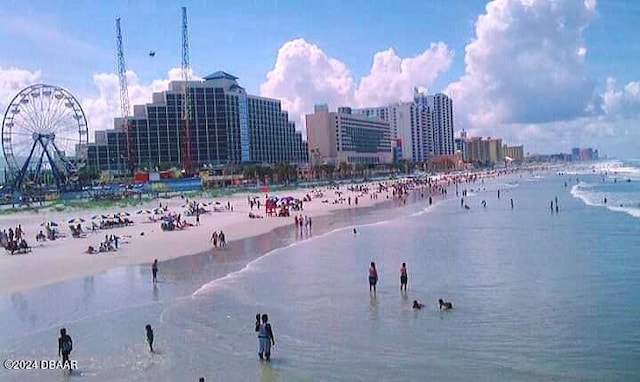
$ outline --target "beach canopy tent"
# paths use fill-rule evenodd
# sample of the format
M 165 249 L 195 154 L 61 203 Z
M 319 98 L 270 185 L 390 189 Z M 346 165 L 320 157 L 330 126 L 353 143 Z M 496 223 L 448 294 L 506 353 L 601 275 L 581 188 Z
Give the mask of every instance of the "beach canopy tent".
M 76 217 L 67 221 L 69 222 L 67 223 L 72 224 L 77 224 L 84 223 L 85 221 L 85 219 L 78 217 Z
M 107 219 L 107 216 L 101 214 L 99 215 L 95 215 L 90 218 L 93 220 L 94 220 L 103 219 L 101 220 Z
M 122 217 L 126 216 L 130 216 L 130 213 L 129 213 L 125 211 L 121 211 L 123 212 L 119 212 L 117 215 L 117 216 Z
M 51 226 L 56 227 L 59 225 L 54 221 L 45 221 L 39 226 Z
M 154 212 L 148 209 L 141 209 L 136 212 L 136 214 L 151 214 Z

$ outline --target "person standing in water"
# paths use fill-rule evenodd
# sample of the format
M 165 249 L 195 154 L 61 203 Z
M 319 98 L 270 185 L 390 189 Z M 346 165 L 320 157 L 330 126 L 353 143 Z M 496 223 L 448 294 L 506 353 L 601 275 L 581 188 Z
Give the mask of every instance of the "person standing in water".
M 71 337 L 67 333 L 65 328 L 60 328 L 60 336 L 58 340 L 59 346 L 59 354 L 62 358 L 63 366 L 65 368 L 70 368 L 69 358 L 70 354 L 73 349 L 73 342 Z
M 262 360 L 270 361 L 270 353 L 271 346 L 275 345 L 275 341 L 272 328 L 268 321 L 268 314 L 256 314 L 256 319 L 255 330 L 258 334 L 258 355 L 261 361 Z M 263 321 L 260 324 L 260 318 Z
M 510 199 L 511 210 L 512 209 L 514 208 L 514 203 L 513 199 Z
M 371 262 L 370 265 L 369 271 L 369 275 L 370 293 L 372 290 L 375 294 L 376 292 L 376 285 L 378 280 L 378 276 L 376 268 L 375 262 Z
M 403 291 L 404 289 L 405 293 L 407 291 L 407 287 L 408 277 L 407 272 L 406 263 L 403 262 L 401 267 L 400 270 L 400 290 Z
M 155 259 L 152 265 L 152 280 L 153 284 L 157 284 L 158 263 L 158 261 L 159 260 Z
M 150 324 L 145 325 L 146 335 L 147 343 L 149 344 L 150 352 L 154 353 L 153 345 L 154 337 L 154 333 L 152 328 Z

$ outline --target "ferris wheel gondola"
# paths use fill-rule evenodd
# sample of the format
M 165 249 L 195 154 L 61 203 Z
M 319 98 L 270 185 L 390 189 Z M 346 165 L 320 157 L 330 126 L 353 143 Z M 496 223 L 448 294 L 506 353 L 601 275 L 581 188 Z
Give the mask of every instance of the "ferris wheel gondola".
M 56 86 L 40 84 L 27 87 L 18 93 L 7 107 L 2 124 L 2 147 L 14 185 L 16 189 L 29 185 L 39 186 L 47 184 L 46 175 L 50 174 L 59 190 L 64 189 L 65 185 L 77 179 L 79 169 L 85 162 L 85 148 L 88 141 L 88 129 L 85 115 L 77 99 L 68 91 Z

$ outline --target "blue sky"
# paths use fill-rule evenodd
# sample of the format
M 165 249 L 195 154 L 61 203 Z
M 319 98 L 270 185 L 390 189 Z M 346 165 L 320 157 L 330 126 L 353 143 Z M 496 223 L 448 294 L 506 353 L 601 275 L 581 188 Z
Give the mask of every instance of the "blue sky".
M 357 88 L 362 78 L 370 74 L 374 55 L 391 47 L 399 58 L 415 57 L 428 49 L 431 43 L 444 42 L 451 57 L 438 73 L 408 87 L 423 86 L 432 91 L 453 89 L 463 94 L 465 84 L 450 86 L 465 74 L 465 46 L 477 37 L 476 24 L 480 15 L 485 13 L 486 1 L 468 0 L 434 1 L 292 1 L 276 0 L 254 1 L 186 1 L 179 3 L 168 1 L 24 1 L 4 0 L 0 12 L 0 69 L 14 68 L 32 72 L 41 71 L 36 81 L 64 86 L 91 105 L 107 91 L 96 85 L 94 74 L 116 72 L 114 19 L 121 16 L 128 69 L 136 73 L 139 86 L 167 77 L 169 69 L 181 66 L 180 5 L 188 8 L 190 35 L 191 62 L 196 75 L 203 76 L 215 70 L 225 70 L 237 76 L 250 93 L 281 97 L 285 106 L 294 105 L 297 94 L 287 94 L 292 90 L 274 83 L 263 87 L 268 72 L 274 70 L 279 49 L 290 41 L 301 38 L 307 43 L 317 47 L 330 59 L 339 60 L 348 70 L 356 95 L 352 97 L 341 94 L 334 99 L 346 102 L 361 103 L 373 98 L 357 94 Z M 640 17 L 640 2 L 634 1 L 597 1 L 597 8 L 575 24 L 587 50 L 580 76 L 592 83 L 592 91 L 596 97 L 606 91 L 607 78 L 615 78 L 617 86 L 612 92 L 620 91 L 635 119 L 638 100 L 633 92 L 626 94 L 623 86 L 640 81 L 640 47 L 635 34 Z M 548 147 L 542 133 L 538 136 L 534 132 L 562 129 L 567 124 L 572 136 L 563 145 L 601 143 L 602 137 L 596 134 L 590 139 L 576 139 L 583 133 L 574 125 L 577 118 L 596 118 L 588 114 L 558 112 L 564 119 L 535 118 L 519 120 L 516 111 L 490 119 L 483 125 L 472 107 L 469 95 L 460 95 L 460 111 L 464 109 L 464 117 L 457 118 L 457 125 L 485 135 L 502 135 L 541 150 Z M 529 7 L 528 17 L 516 12 L 510 22 L 517 26 L 522 15 L 530 23 L 548 17 L 557 19 L 558 15 L 544 7 Z M 291 106 L 293 115 L 302 114 L 314 103 L 332 101 L 334 96 L 322 92 L 308 94 L 299 107 Z M 574 34 L 559 32 L 550 36 L 559 39 L 555 47 L 572 46 Z M 500 0 L 502 10 L 518 10 L 526 0 Z M 621 129 L 629 133 L 629 126 L 620 128 L 617 118 L 609 150 L 613 151 L 619 143 L 615 135 Z M 532 36 L 520 36 L 515 32 L 505 38 L 515 42 Z M 563 5 L 569 19 L 574 11 L 573 5 Z M 504 91 L 516 94 L 524 88 L 518 85 Z M 152 59 L 147 54 L 151 49 L 157 53 Z M 557 151 L 570 149 L 558 144 Z M 633 155 L 633 147 L 623 151 Z M 509 42 L 504 42 L 505 49 L 513 45 Z M 526 128 L 527 134 L 516 132 Z M 625 106 L 625 118 L 630 117 Z

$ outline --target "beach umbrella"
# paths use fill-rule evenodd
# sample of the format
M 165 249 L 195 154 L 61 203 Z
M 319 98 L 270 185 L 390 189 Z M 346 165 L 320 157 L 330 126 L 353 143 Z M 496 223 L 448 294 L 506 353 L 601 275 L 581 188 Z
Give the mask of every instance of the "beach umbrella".
M 216 205 L 220 205 L 221 203 L 218 201 L 215 202 Z
M 106 219 L 108 218 L 104 215 L 100 215 L 102 214 L 98 215 L 95 215 L 90 218 L 93 220 L 102 219 Z
M 164 212 L 164 210 L 160 208 L 156 208 L 152 211 L 156 214 L 163 214 Z
M 109 214 L 103 217 L 106 219 L 116 219 L 118 217 L 117 214 Z
M 123 211 L 117 214 L 117 215 L 121 217 L 124 216 L 130 216 L 130 213 L 126 212 L 127 211 Z
M 42 223 L 41 226 L 45 226 L 47 225 L 55 227 L 59 226 L 58 225 L 55 221 L 46 221 Z
M 67 223 L 72 224 L 77 224 L 84 223 L 85 221 L 85 219 L 78 217 L 76 217 L 67 221 L 69 222 Z
M 135 213 L 138 214 L 152 214 L 153 212 L 151 210 L 147 209 L 141 209 L 143 210 L 139 210 Z

